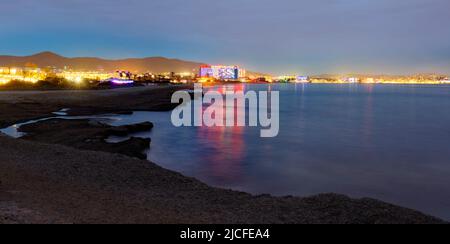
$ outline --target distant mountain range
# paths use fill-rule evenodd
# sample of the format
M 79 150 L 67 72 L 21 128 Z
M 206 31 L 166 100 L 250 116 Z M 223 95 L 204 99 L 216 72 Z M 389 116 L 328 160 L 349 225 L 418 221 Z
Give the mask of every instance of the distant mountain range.
M 113 60 L 91 57 L 87 57 L 67 58 L 51 52 L 44 52 L 29 56 L 0 56 L 0 66 L 24 66 L 27 64 L 34 64 L 41 68 L 46 67 L 55 67 L 61 69 L 65 67 L 75 70 L 85 71 L 90 70 L 103 70 L 107 72 L 111 72 L 120 69 L 141 73 L 146 72 L 156 73 L 173 72 L 197 72 L 202 63 L 187 61 L 176 59 L 170 59 L 161 57 L 135 58 Z

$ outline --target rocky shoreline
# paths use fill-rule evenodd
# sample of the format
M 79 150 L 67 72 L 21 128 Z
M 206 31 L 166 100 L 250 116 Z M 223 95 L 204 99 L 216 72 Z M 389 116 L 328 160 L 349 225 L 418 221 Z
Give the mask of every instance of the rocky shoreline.
M 446 223 L 441 220 L 416 211 L 396 206 L 372 199 L 355 199 L 335 194 L 324 194 L 307 198 L 295 197 L 273 197 L 268 195 L 256 196 L 245 193 L 211 187 L 196 180 L 163 168 L 143 159 L 142 151 L 151 144 L 136 137 L 118 144 L 105 143 L 105 139 L 111 135 L 124 136 L 134 132 L 151 130 L 153 125 L 149 123 L 131 126 L 113 127 L 90 120 L 64 120 L 54 119 L 24 126 L 22 130 L 28 133 L 23 139 L 13 139 L 0 134 L 0 219 L 0 223 L 203 223 L 269 224 L 273 223 L 354 224 L 408 223 L 425 224 Z M 20 93 L 0 94 L 0 117 L 0 123 L 2 127 L 27 119 L 47 117 L 51 112 L 68 107 L 73 108 L 70 115 L 86 115 L 137 110 L 166 110 L 173 106 L 169 103 L 171 93 L 180 87 L 159 87 L 157 88 L 125 89 L 121 91 L 74 92 L 67 96 L 67 92 L 35 93 Z
M 151 140 L 146 138 L 131 137 L 123 141 L 116 143 L 109 143 L 105 141 L 111 136 L 116 136 L 125 137 L 133 133 L 146 131 L 150 131 L 153 127 L 153 123 L 145 123 L 115 127 L 93 120 L 77 120 L 51 119 L 23 126 L 18 130 L 27 134 L 21 138 L 27 140 L 47 143 L 64 145 L 83 150 L 99 151 L 122 154 L 128 156 L 143 159 L 147 158 L 145 151 L 149 149 Z

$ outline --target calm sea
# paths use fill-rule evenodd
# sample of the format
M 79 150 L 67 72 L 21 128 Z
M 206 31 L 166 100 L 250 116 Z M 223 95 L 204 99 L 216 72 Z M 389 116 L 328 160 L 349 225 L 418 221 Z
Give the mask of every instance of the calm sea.
M 355 197 L 369 197 L 412 208 L 450 220 L 450 86 L 390 85 L 327 85 L 305 84 L 279 84 L 273 85 L 237 85 L 214 87 L 217 91 L 232 90 L 280 90 L 280 132 L 277 138 L 259 138 L 259 128 L 237 127 L 228 128 L 188 127 L 175 128 L 171 125 L 169 112 L 137 112 L 132 116 L 121 116 L 116 125 L 145 121 L 155 122 L 155 129 L 150 133 L 137 135 L 152 137 L 152 144 L 148 159 L 164 167 L 199 179 L 214 186 L 250 192 L 255 194 L 292 195 L 305 196 L 329 192 L 340 193 Z

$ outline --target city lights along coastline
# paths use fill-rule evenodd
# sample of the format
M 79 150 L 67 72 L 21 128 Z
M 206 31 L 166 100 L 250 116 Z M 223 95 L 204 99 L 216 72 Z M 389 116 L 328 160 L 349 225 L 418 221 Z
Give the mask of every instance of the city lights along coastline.
M 74 86 L 89 83 L 90 86 L 111 83 L 117 85 L 129 85 L 135 82 L 186 83 L 193 83 L 197 82 L 204 83 L 224 82 L 259 83 L 329 83 L 340 84 L 356 83 L 367 84 L 450 84 L 448 76 L 441 74 L 385 75 L 363 75 L 347 74 L 325 75 L 298 74 L 288 75 L 273 75 L 263 72 L 252 72 L 236 65 L 209 65 L 176 59 L 158 58 L 127 59 L 119 60 L 109 60 L 98 58 L 67 58 L 51 52 L 43 52 L 34 55 L 21 57 L 11 56 L 0 56 L 0 85 L 8 86 L 17 83 L 31 86 L 46 80 L 55 82 L 55 78 L 61 79 Z

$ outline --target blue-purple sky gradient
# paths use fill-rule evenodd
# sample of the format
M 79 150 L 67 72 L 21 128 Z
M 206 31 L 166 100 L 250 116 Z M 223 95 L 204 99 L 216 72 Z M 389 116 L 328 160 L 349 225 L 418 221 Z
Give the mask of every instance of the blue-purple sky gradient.
M 0 54 L 27 55 L 46 50 L 53 51 L 66 56 L 98 56 L 108 58 L 163 56 L 212 63 L 238 63 L 252 70 L 272 72 L 276 74 L 287 73 L 303 73 L 307 74 L 356 72 L 361 73 L 398 73 L 439 72 L 450 74 L 450 0 L 228 0 L 48 0 L 16 0 L 2 2 L 0 8 Z

